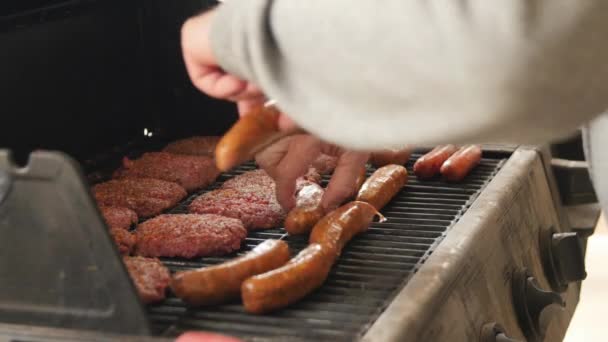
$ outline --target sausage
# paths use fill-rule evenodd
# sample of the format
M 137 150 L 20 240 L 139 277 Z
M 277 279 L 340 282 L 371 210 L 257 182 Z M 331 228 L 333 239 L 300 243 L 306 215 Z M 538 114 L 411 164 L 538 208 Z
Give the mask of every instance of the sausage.
M 412 148 L 407 147 L 401 150 L 386 150 L 372 153 L 370 158 L 370 162 L 374 167 L 379 168 L 390 164 L 403 165 L 408 161 L 410 156 L 412 152 Z
M 310 232 L 317 222 L 325 216 L 326 210 L 322 206 L 322 198 L 325 190 L 316 184 L 303 187 L 296 195 L 296 207 L 289 212 L 285 220 L 285 230 L 291 235 L 304 234 Z M 366 179 L 366 169 L 364 166 L 355 182 L 355 194 L 359 190 Z
M 451 145 L 445 145 L 443 146 L 438 146 L 436 147 L 428 153 L 419 158 L 415 163 L 413 167 L 414 174 L 420 179 L 429 179 L 433 177 L 439 173 L 441 167 L 446 160 L 458 150 L 457 146 Z
M 316 224 L 310 236 L 310 245 L 302 251 L 285 265 L 272 271 L 249 278 L 242 284 L 241 293 L 246 311 L 253 313 L 264 313 L 276 310 L 284 307 L 299 300 L 323 284 L 333 264 L 345 245 L 353 236 L 366 230 L 377 213 L 376 209 L 366 202 L 351 202 L 331 212 Z
M 256 108 L 250 113 L 240 118 L 220 140 L 217 145 L 215 151 L 216 164 L 219 170 L 223 171 L 227 171 L 233 167 L 251 159 L 260 151 L 269 145 L 284 137 L 301 132 L 301 130 L 287 131 L 285 132 L 279 131 L 278 122 L 280 112 L 273 106 L 261 106 Z
M 194 270 L 176 273 L 172 278 L 171 287 L 176 295 L 190 305 L 199 306 L 220 304 L 235 298 L 238 298 L 243 281 L 252 276 L 266 272 L 284 265 L 290 258 L 289 246 L 283 240 L 266 240 L 245 255 L 221 264 Z
M 335 253 L 319 244 L 310 244 L 282 267 L 262 274 L 251 277 L 242 284 L 241 294 L 245 310 L 251 313 L 260 314 L 270 312 L 284 307 L 299 300 L 323 284 L 335 260 Z
M 400 165 L 387 165 L 376 170 L 366 181 L 361 188 L 357 196 L 356 200 L 366 202 L 370 204 L 379 210 L 385 206 L 400 190 L 407 182 L 408 175 L 405 167 Z
M 311 244 L 319 244 L 334 252 L 336 256 L 339 256 L 344 246 L 356 235 L 366 231 L 375 216 L 379 214 L 375 207 L 368 203 L 358 201 L 354 201 L 344 205 L 333 211 L 326 216 L 315 225 L 311 233 L 309 240 Z
M 303 234 L 309 232 L 316 223 L 325 215 L 325 211 L 321 204 L 324 191 L 322 187 L 314 183 L 310 183 L 301 188 L 296 195 L 296 207 L 289 212 L 285 220 L 285 230 L 292 235 Z
M 462 181 L 472 169 L 480 163 L 482 155 L 482 150 L 480 146 L 476 145 L 469 145 L 463 147 L 449 158 L 449 159 L 445 161 L 441 167 L 440 172 L 445 180 L 453 182 Z

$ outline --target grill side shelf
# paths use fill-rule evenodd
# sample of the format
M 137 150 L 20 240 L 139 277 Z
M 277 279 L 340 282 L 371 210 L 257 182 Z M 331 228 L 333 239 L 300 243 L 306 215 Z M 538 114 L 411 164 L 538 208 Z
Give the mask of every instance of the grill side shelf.
M 411 172 L 413 163 L 420 155 L 414 154 L 406 166 L 411 175 L 407 185 L 381 212 L 389 219 L 386 223 L 373 223 L 367 232 L 355 238 L 347 245 L 323 286 L 298 303 L 275 313 L 259 316 L 246 313 L 239 302 L 209 308 L 190 308 L 172 294 L 162 303 L 148 306 L 148 315 L 155 335 L 174 336 L 189 330 L 203 330 L 217 332 L 257 341 L 284 339 L 303 341 L 353 341 L 362 336 L 419 268 L 505 162 L 507 158 L 484 158 L 481 163 L 463 182 L 455 184 L 446 183 L 440 180 L 418 181 Z M 250 232 L 241 250 L 235 254 L 223 257 L 211 257 L 188 260 L 172 258 L 162 258 L 163 263 L 173 272 L 217 264 L 248 251 L 266 239 L 272 238 L 285 240 L 295 254 L 306 246 L 308 237 L 295 237 L 287 235 L 282 227 L 266 230 Z M 247 164 L 221 175 L 217 182 L 208 188 L 190 196 L 168 213 L 184 213 L 192 200 L 198 196 L 219 187 L 223 181 L 256 168 L 254 164 Z M 324 186 L 330 178 L 324 177 Z M 368 176 L 375 170 L 370 167 Z

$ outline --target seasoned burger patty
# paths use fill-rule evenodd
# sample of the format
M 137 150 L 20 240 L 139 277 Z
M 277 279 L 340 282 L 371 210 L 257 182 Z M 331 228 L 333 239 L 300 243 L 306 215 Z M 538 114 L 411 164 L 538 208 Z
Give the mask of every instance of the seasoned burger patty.
M 138 225 L 136 232 L 137 240 L 136 255 L 157 257 L 158 256 L 191 258 L 199 256 L 215 256 L 227 254 L 239 249 L 242 242 L 246 237 L 247 232 L 240 221 L 232 218 L 214 215 L 177 214 L 175 215 L 161 215 Z
M 141 299 L 145 303 L 151 303 L 160 301 L 165 298 L 165 292 L 170 282 L 170 272 L 159 260 L 154 258 L 134 257 L 124 256 L 123 260 Z
M 189 208 L 191 213 L 199 213 L 216 214 L 240 219 L 247 229 L 262 229 L 275 227 L 281 224 L 286 214 L 276 199 L 275 190 L 275 182 L 264 170 L 254 170 L 242 174 L 228 180 L 222 185 L 221 189 L 215 190 L 200 196 L 192 202 Z
M 262 187 L 258 188 L 258 191 L 254 191 L 255 185 L 251 185 L 247 191 L 240 191 L 232 188 L 215 190 L 204 194 L 195 199 L 189 206 L 189 211 L 193 213 L 204 214 L 215 214 L 239 219 L 248 230 L 260 229 L 276 227 L 281 224 L 286 214 L 274 196 L 274 189 L 269 189 Z
M 134 224 L 138 223 L 138 217 L 136 213 L 132 210 L 124 207 L 111 207 L 101 206 L 100 210 L 104 219 L 106 223 L 110 229 L 122 229 L 126 230 L 130 228 Z
M 119 228 L 110 229 L 110 234 L 113 238 L 118 248 L 120 253 L 124 255 L 129 255 L 136 243 L 136 236 L 132 233 L 127 230 Z
M 182 139 L 173 142 L 167 145 L 162 151 L 177 154 L 190 155 L 194 155 L 212 157 L 214 156 L 215 147 L 220 139 L 220 137 L 216 136 L 196 136 L 188 138 Z
M 249 171 L 230 179 L 223 183 L 222 188 L 225 189 L 234 189 L 245 192 L 272 191 L 274 194 L 275 184 L 274 180 L 263 170 L 259 169 L 257 170 Z
M 156 215 L 174 206 L 187 195 L 186 191 L 178 184 L 161 180 L 148 178 L 133 178 L 131 179 L 125 179 L 113 180 L 95 185 L 92 190 L 94 196 L 100 206 L 108 206 L 125 207 L 135 211 L 139 217 L 148 217 Z
M 181 155 L 163 152 L 153 152 L 143 154 L 139 159 L 131 160 L 124 158 L 123 163 L 123 168 L 119 170 L 115 173 L 115 178 L 153 178 L 178 183 L 188 191 L 192 191 L 209 185 L 218 177 L 219 173 L 212 158 L 200 156 Z

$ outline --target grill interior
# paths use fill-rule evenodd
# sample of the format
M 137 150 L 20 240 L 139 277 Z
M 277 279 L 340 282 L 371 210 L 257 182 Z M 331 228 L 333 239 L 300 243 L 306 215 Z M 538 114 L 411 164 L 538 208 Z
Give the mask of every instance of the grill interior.
M 187 330 L 203 330 L 223 333 L 254 341 L 276 339 L 323 341 L 352 341 L 361 336 L 378 317 L 398 292 L 429 256 L 448 231 L 458 220 L 505 162 L 507 155 L 484 156 L 482 162 L 462 183 L 450 184 L 438 180 L 421 182 L 412 176 L 403 190 L 381 211 L 388 220 L 383 223 L 373 223 L 367 232 L 355 238 L 347 245 L 323 286 L 300 302 L 276 313 L 259 316 L 246 313 L 239 302 L 207 308 L 187 308 L 181 300 L 170 294 L 164 302 L 147 307 L 154 335 L 175 336 Z M 244 246 L 238 253 L 223 257 L 208 257 L 189 260 L 173 258 L 160 259 L 172 272 L 216 264 L 245 253 L 266 239 L 282 239 L 287 241 L 293 253 L 297 253 L 307 245 L 308 236 L 293 237 L 286 234 L 283 228 L 249 232 Z M 169 213 L 185 213 L 189 203 L 200 194 L 219 187 L 223 181 L 247 171 L 255 169 L 255 165 L 247 164 L 221 176 L 213 186 L 190 196 Z M 412 164 L 421 154 L 414 154 L 406 166 L 412 175 Z M 368 175 L 375 169 L 369 168 Z

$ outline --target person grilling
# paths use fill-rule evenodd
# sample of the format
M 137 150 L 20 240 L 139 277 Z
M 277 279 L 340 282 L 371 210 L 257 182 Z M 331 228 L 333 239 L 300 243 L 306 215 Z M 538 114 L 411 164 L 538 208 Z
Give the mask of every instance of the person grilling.
M 607 142 L 608 115 L 602 114 L 608 107 L 608 49 L 604 46 L 608 33 L 608 2 L 597 0 L 591 1 L 545 0 L 493 2 L 478 0 L 454 1 L 424 1 L 390 0 L 381 2 L 258 0 L 232 0 L 187 20 L 182 28 L 182 51 L 188 74 L 195 87 L 212 97 L 236 102 L 241 116 L 272 98 L 283 112 L 278 119 L 278 127 L 285 132 L 300 128 L 309 133 L 292 135 L 275 143 L 256 155 L 256 161 L 276 180 L 278 201 L 287 209 L 293 208 L 295 181 L 320 153 L 339 156 L 338 164 L 323 200 L 323 207 L 334 208 L 352 194 L 352 185 L 369 156 L 368 151 L 402 147 L 408 144 L 423 145 L 486 143 L 542 144 L 564 138 L 583 126 L 586 155 L 599 199 L 604 209 L 608 207 L 608 152 L 600 147 Z

